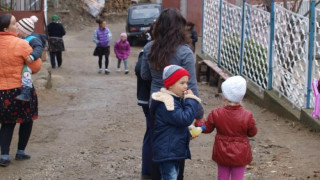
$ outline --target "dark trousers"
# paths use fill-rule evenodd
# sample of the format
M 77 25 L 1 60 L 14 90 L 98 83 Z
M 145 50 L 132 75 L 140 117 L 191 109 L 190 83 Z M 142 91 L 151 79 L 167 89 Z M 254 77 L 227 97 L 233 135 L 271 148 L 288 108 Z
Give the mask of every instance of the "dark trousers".
M 0 135 L 1 155 L 8 155 L 10 150 L 10 147 L 14 130 L 16 124 L 15 123 L 13 124 L 1 124 Z M 25 123 L 21 123 L 19 129 L 19 133 L 18 150 L 25 150 L 26 147 L 31 134 L 33 123 L 33 121 L 32 121 Z
M 109 53 L 108 53 L 104 55 L 105 57 L 105 69 L 108 69 L 109 59 Z M 98 63 L 100 70 L 102 67 L 102 63 L 103 55 L 99 55 L 98 57 L 99 57 Z
M 59 68 L 62 64 L 62 52 L 60 51 L 58 52 L 50 52 L 50 56 L 51 64 L 52 68 L 55 68 L 56 67 L 56 63 L 55 59 L 57 59 L 58 66 Z
M 142 154 L 142 169 L 141 174 L 144 176 L 150 176 L 151 174 L 152 156 L 151 137 L 151 119 L 148 105 L 144 106 L 142 106 L 142 108 L 146 118 L 146 130 L 143 141 Z

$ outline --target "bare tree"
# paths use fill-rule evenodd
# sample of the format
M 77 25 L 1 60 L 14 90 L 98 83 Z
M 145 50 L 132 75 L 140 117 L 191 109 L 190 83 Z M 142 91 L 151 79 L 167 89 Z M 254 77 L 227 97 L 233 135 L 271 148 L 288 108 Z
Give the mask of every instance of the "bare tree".
M 281 2 L 283 3 L 283 7 L 296 13 L 298 13 L 299 12 L 301 7 L 302 7 L 303 0 L 280 0 L 282 1 L 278 1 L 276 2 Z M 271 0 L 263 0 L 263 2 L 266 7 L 267 11 L 271 12 Z M 310 10 L 308 11 L 304 14 L 304 16 L 308 16 L 310 12 Z M 319 1 L 317 2 L 316 3 L 316 7 L 319 3 L 320 5 L 320 1 Z M 289 3 L 292 5 L 288 6 L 288 4 Z

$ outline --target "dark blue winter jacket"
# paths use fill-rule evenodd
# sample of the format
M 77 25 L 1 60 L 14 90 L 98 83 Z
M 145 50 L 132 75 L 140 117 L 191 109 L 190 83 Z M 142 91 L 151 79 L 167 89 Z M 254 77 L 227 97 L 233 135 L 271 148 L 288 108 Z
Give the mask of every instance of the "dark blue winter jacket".
M 192 90 L 193 93 L 197 96 L 199 96 L 198 91 L 196 76 L 195 63 L 194 55 L 189 45 L 180 45 L 177 49 L 175 54 L 169 59 L 169 64 L 179 65 L 180 66 L 184 68 L 189 72 L 190 76 L 188 84 L 188 89 Z M 151 85 L 151 94 L 160 90 L 160 88 L 164 87 L 162 76 L 163 75 L 163 71 L 158 71 L 153 68 L 150 61 L 149 60 L 149 56 L 151 52 L 151 48 L 153 44 L 153 40 L 144 46 L 144 52 L 142 58 L 141 71 L 141 75 L 142 79 L 147 80 L 152 80 Z M 199 104 L 197 114 L 195 118 L 197 119 L 201 119 L 203 118 L 204 112 L 203 108 L 201 104 Z
M 36 60 L 41 57 L 43 49 L 43 42 L 37 37 L 33 35 L 30 35 L 25 38 L 26 41 L 28 41 L 30 46 L 32 47 L 33 51 L 31 54 L 34 61 L 35 60 Z
M 159 92 L 153 93 L 150 108 L 152 119 L 152 141 L 153 161 L 157 162 L 161 162 L 171 160 L 187 159 L 191 159 L 191 155 L 189 147 L 190 137 L 190 133 L 188 128 L 192 123 L 195 117 L 200 99 L 194 95 L 186 95 L 184 99 L 178 97 L 171 92 L 164 88 L 162 88 Z

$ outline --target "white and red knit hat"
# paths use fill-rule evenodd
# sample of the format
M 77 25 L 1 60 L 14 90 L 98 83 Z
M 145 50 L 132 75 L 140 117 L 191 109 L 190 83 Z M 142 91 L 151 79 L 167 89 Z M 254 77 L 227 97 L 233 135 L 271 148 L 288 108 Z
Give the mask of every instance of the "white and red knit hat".
M 38 20 L 39 19 L 35 16 L 31 16 L 30 18 L 24 18 L 18 21 L 18 26 L 17 26 L 20 31 L 28 35 L 31 35 L 33 33 L 34 29 L 34 22 L 35 24 Z
M 189 72 L 185 69 L 177 65 L 168 65 L 170 66 L 166 66 L 163 71 L 163 79 L 165 87 L 168 88 L 174 84 L 181 78 L 184 76 L 186 76 L 190 77 Z

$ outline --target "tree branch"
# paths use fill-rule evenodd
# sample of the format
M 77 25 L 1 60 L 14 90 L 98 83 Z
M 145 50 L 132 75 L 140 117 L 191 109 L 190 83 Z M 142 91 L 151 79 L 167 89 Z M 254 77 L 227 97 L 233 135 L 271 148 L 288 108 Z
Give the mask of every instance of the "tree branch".
M 310 10 L 306 12 L 303 16 L 308 16 L 310 14 Z M 318 2 L 317 1 L 315 5 L 316 7 L 319 3 L 320 5 L 320 1 L 319 1 Z

